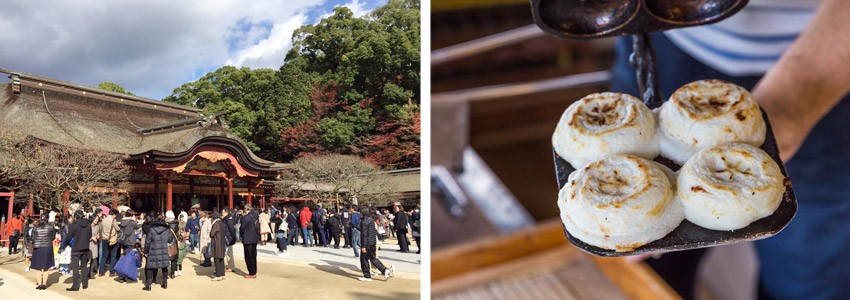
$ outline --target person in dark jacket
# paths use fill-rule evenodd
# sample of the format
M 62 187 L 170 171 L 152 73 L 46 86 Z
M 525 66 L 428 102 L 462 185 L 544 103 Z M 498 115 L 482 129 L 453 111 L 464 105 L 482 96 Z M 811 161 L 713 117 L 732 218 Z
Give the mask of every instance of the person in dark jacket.
M 343 248 L 347 248 L 351 247 L 351 217 L 349 211 L 349 207 L 347 204 L 345 208 L 340 215 L 342 221 L 343 231 L 343 235 L 345 242 Z
M 298 224 L 297 209 L 293 206 L 287 208 L 288 213 L 285 218 L 288 228 L 289 244 L 296 245 L 298 244 L 298 235 L 299 229 Z
M 395 267 L 392 265 L 387 269 L 380 260 L 376 256 L 377 232 L 376 225 L 374 220 L 375 214 L 370 208 L 363 208 L 361 211 L 363 218 L 360 223 L 360 232 L 362 245 L 360 249 L 360 256 L 361 268 L 364 276 L 358 279 L 361 281 L 372 281 L 370 270 L 370 263 L 375 265 L 383 276 L 385 281 L 394 276 Z
M 287 238 L 286 232 L 288 228 L 288 225 L 282 217 L 282 213 L 285 213 L 285 209 L 284 211 L 276 210 L 272 222 L 272 229 L 275 234 L 278 250 L 278 256 L 282 256 L 286 255 L 288 236 Z
M 48 218 L 48 214 L 42 214 L 40 219 L 33 231 L 32 237 L 33 243 L 33 253 L 31 263 L 31 269 L 38 270 L 37 285 L 36 289 L 43 290 L 47 288 L 48 270 L 54 266 L 55 266 L 55 262 L 52 242 L 55 236 L 55 230 L 52 225 L 47 222 Z
M 245 205 L 246 214 L 241 219 L 240 235 L 242 240 L 246 264 L 249 273 L 243 277 L 247 278 L 256 278 L 257 268 L 257 245 L 260 241 L 259 230 L 259 217 L 257 213 L 249 203 Z
M 406 253 L 410 251 L 409 250 L 409 241 L 407 237 L 408 219 L 407 213 L 404 211 L 400 205 L 396 205 L 393 209 L 394 209 L 394 215 L 393 222 L 394 228 L 400 249 L 397 251 Z
M 229 208 L 224 208 L 222 211 L 223 220 L 229 237 L 225 252 L 225 259 L 226 261 L 225 272 L 231 272 L 235 267 L 235 259 L 233 253 L 233 246 L 238 240 L 237 233 L 235 225 L 235 216 Z
M 179 228 L 179 220 L 176 219 L 173 211 L 167 211 L 165 217 L 165 221 L 172 233 L 176 236 L 181 232 Z M 175 273 L 178 268 L 177 261 L 178 257 L 175 256 L 170 262 L 169 275 L 168 275 L 171 279 L 175 279 Z
M 187 221 L 185 230 L 189 233 L 190 251 L 191 253 L 195 253 L 195 248 L 197 247 L 200 240 L 199 238 L 200 226 L 200 219 L 196 212 L 192 212 L 189 219 Z
M 412 234 L 417 246 L 417 254 L 421 254 L 421 208 L 420 204 L 418 204 L 414 210 L 411 215 L 411 226 Z
M 333 211 L 328 212 L 327 228 L 330 233 L 330 237 L 334 242 L 334 248 L 339 250 L 340 246 L 340 236 L 342 229 L 342 219 Z
M 327 229 L 325 226 L 327 214 L 327 211 L 323 208 L 321 203 L 319 203 L 314 210 L 312 218 L 314 237 L 316 244 L 321 243 L 322 247 L 328 247 L 328 240 Z
M 211 244 L 211 255 L 214 261 L 215 271 L 215 276 L 211 281 L 220 281 L 224 279 L 225 272 L 224 269 L 224 259 L 226 251 L 227 242 L 225 237 L 227 229 L 226 226 L 221 218 L 221 214 L 217 212 L 213 212 L 211 221 L 212 223 L 212 227 L 210 232 Z
M 349 208 L 351 223 L 351 228 L 352 248 L 354 253 L 354 257 L 358 257 L 361 250 L 361 239 L 360 224 L 362 219 L 361 214 L 357 211 L 358 207 L 357 206 L 353 206 Z
M 68 232 L 65 238 L 60 245 L 59 249 L 62 250 L 66 247 L 73 244 L 71 251 L 71 263 L 70 267 L 72 272 L 73 282 L 72 287 L 66 289 L 66 291 L 78 291 L 80 288 L 80 282 L 82 278 L 82 288 L 86 289 L 88 285 L 89 274 L 88 265 L 90 254 L 89 242 L 92 237 L 91 225 L 88 220 L 84 218 L 84 214 L 83 210 L 76 210 L 73 215 L 73 222 L 68 227 Z
M 123 254 L 129 253 L 134 247 L 137 242 L 135 235 L 135 231 L 140 226 L 132 219 L 133 213 L 129 210 L 124 212 L 124 217 L 120 220 L 119 225 L 120 236 L 124 238 L 117 241 L 121 246 L 122 257 L 124 256 Z M 125 282 L 127 278 L 126 276 L 121 276 L 119 273 L 119 282 Z
M 169 227 L 159 215 L 150 225 L 144 248 L 144 253 L 146 258 L 145 271 L 145 285 L 142 290 L 151 291 L 151 281 L 156 277 L 159 270 L 163 271 L 161 285 L 163 289 L 167 289 L 168 269 L 170 263 L 170 259 L 167 248 L 170 243 L 176 242 L 172 233 Z

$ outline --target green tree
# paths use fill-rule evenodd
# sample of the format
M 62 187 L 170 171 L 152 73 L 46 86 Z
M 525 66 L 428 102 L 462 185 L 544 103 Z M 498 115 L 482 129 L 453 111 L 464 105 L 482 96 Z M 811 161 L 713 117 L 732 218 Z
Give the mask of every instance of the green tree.
M 334 153 L 365 157 L 381 166 L 418 166 L 419 145 L 418 126 L 420 75 L 420 25 L 419 0 L 390 0 L 388 4 L 362 17 L 357 17 L 346 7 L 335 7 L 333 14 L 316 24 L 303 26 L 295 31 L 292 38 L 293 46 L 278 70 L 240 68 L 226 66 L 207 74 L 200 79 L 177 88 L 165 101 L 202 108 L 207 113 L 227 112 L 224 118 L 233 132 L 243 139 L 259 156 L 274 160 L 287 161 L 303 156 Z
M 251 150 L 264 157 L 271 159 L 280 159 L 279 151 L 281 144 L 279 134 L 283 128 L 288 127 L 307 119 L 309 110 L 309 99 L 288 92 L 290 84 L 281 80 L 276 71 L 269 69 L 260 69 L 252 70 L 246 67 L 240 68 L 226 66 L 206 75 L 197 81 L 185 84 L 175 89 L 172 95 L 166 97 L 164 101 L 201 108 L 208 114 L 226 112 L 223 118 L 233 132 L 244 140 Z
M 100 89 L 113 92 L 121 93 L 135 96 L 134 94 L 128 91 L 127 91 L 121 86 L 117 84 L 112 82 L 107 81 L 100 83 L 96 88 Z

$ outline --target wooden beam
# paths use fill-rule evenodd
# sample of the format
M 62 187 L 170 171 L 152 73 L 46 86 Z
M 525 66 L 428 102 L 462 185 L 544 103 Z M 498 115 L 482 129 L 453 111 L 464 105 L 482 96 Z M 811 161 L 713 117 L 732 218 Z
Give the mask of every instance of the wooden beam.
M 529 5 L 529 0 L 436 0 L 431 2 L 431 11 L 436 12 L 471 9 L 477 9 L 495 6 L 512 5 Z
M 172 179 L 168 177 L 167 181 L 166 198 L 166 211 L 172 211 L 173 197 L 172 191 L 173 193 L 173 188 Z
M 228 204 L 228 208 L 233 209 L 234 205 L 233 200 L 233 190 L 232 179 L 227 179 L 227 184 Z
M 70 190 L 64 190 L 63 193 L 63 199 L 62 197 L 63 205 L 63 215 L 68 215 L 69 211 L 68 204 L 70 200 Z

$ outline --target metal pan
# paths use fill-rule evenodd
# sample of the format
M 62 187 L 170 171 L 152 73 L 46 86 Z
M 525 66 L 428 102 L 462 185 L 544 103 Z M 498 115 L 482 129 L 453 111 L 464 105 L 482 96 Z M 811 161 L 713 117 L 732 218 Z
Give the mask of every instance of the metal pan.
M 749 0 L 532 0 L 532 14 L 535 22 L 543 31 L 563 38 L 580 40 L 622 35 L 639 34 L 707 24 L 719 21 L 733 15 L 747 4 Z
M 761 147 L 779 166 L 785 178 L 786 189 L 779 207 L 772 215 L 756 221 L 741 229 L 732 231 L 720 231 L 703 228 L 685 220 L 673 231 L 664 237 L 629 252 L 620 252 L 604 249 L 587 244 L 570 234 L 565 227 L 564 231 L 567 238 L 571 243 L 580 249 L 591 254 L 608 257 L 658 253 L 723 245 L 746 241 L 752 241 L 766 238 L 776 234 L 786 227 L 792 220 L 797 210 L 797 201 L 784 165 L 780 158 L 777 144 L 769 121 L 766 114 L 762 111 L 767 128 L 767 132 L 765 142 Z M 569 163 L 555 153 L 553 148 L 556 175 L 559 190 L 568 182 L 568 175 L 575 170 Z M 663 157 L 658 156 L 655 160 L 676 171 L 682 167 Z

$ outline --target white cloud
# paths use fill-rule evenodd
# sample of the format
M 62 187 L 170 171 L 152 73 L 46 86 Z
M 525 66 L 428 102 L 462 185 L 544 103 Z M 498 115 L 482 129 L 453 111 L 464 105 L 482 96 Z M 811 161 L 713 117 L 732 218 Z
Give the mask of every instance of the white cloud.
M 103 1 L 67 0 L 44 0 L 40 1 L 7 1 L 0 12 L 0 46 L 0 67 L 88 85 L 95 85 L 104 81 L 112 81 L 141 96 L 158 99 L 170 94 L 171 90 L 227 63 L 256 67 L 275 67 L 280 65 L 290 42 L 291 33 L 303 23 L 308 10 L 319 8 L 325 0 L 274 1 L 218 0 L 214 1 L 126 0 Z M 245 32 L 234 32 L 240 23 L 251 24 Z
M 333 8 L 343 6 L 349 8 L 352 12 L 355 17 L 361 17 L 366 14 L 373 10 L 367 8 L 366 3 L 362 3 L 358 0 L 352 0 L 352 2 L 342 5 L 333 6 L 335 7 Z M 329 17 L 333 15 L 332 11 L 324 14 L 318 19 L 320 20 Z
M 224 65 L 245 66 L 255 68 L 277 68 L 283 63 L 286 53 L 292 46 L 291 38 L 294 31 L 301 27 L 307 19 L 307 15 L 298 15 L 287 22 L 274 24 L 267 38 L 263 39 L 256 44 L 235 52 L 235 56 L 226 61 Z

